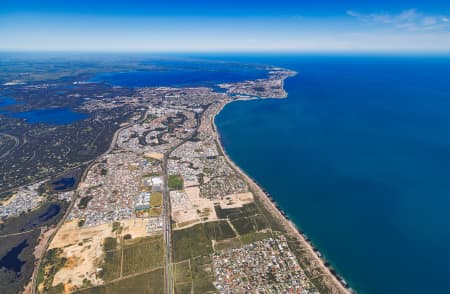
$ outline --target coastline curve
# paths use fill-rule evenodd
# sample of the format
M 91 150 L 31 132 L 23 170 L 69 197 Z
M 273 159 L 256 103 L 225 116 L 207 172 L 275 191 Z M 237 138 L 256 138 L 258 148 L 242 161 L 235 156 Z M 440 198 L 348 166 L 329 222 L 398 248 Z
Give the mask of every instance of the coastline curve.
M 292 221 L 288 219 L 285 215 L 269 197 L 262 187 L 253 179 L 242 170 L 230 157 L 222 144 L 219 131 L 215 122 L 216 117 L 223 109 L 228 104 L 236 101 L 247 100 L 255 100 L 251 98 L 249 99 L 238 99 L 222 102 L 215 114 L 211 117 L 211 122 L 214 132 L 216 144 L 225 158 L 228 164 L 242 177 L 249 187 L 249 188 L 262 203 L 266 209 L 270 212 L 283 227 L 287 233 L 294 237 L 300 245 L 307 249 L 309 256 L 315 259 L 318 263 L 323 274 L 330 278 L 327 284 L 331 289 L 331 293 L 343 293 L 350 294 L 357 293 L 352 289 L 351 289 L 345 280 L 338 275 L 333 273 L 331 268 L 326 263 L 324 259 L 319 256 L 311 243 L 307 241 L 298 228 Z M 288 95 L 286 91 L 285 97 L 279 97 L 279 98 L 286 99 Z M 282 84 L 284 90 L 284 78 Z

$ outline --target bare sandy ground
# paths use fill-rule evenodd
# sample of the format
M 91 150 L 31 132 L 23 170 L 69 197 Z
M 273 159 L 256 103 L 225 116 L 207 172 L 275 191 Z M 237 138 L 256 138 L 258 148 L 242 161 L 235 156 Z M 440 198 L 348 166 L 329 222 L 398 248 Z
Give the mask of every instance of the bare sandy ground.
M 54 248 L 63 248 L 63 256 L 67 258 L 67 262 L 65 266 L 56 273 L 53 282 L 53 286 L 63 283 L 69 289 L 82 286 L 85 278 L 91 281 L 94 286 L 104 282 L 95 276 L 99 270 L 98 265 L 100 264 L 103 254 L 103 242 L 105 238 L 116 236 L 116 232 L 112 232 L 112 223 L 98 225 L 96 226 L 79 228 L 77 219 L 65 223 L 58 232 L 51 243 L 49 249 Z M 123 236 L 129 233 L 133 238 L 149 236 L 147 228 L 148 219 L 130 219 L 121 221 L 122 230 L 120 235 Z
M 171 212 L 172 220 L 175 221 L 177 225 L 185 224 L 193 222 L 199 222 L 200 220 L 192 203 L 186 193 L 177 191 L 170 191 L 171 205 Z
M 135 219 L 130 219 L 121 221 L 122 230 L 121 235 L 122 236 L 129 234 L 130 234 L 134 240 L 134 238 L 150 236 L 150 234 L 147 228 L 148 223 L 149 223 L 148 219 L 142 218 L 133 218 Z
M 312 247 L 299 232 L 295 224 L 285 218 L 266 194 L 257 184 L 234 163 L 228 156 L 220 142 L 219 135 L 213 117 L 211 122 L 215 132 L 215 139 L 230 166 L 245 180 L 257 198 L 258 197 L 264 205 L 271 213 L 275 217 L 279 220 L 289 234 L 295 237 L 299 243 L 301 247 L 306 248 L 308 252 L 308 259 L 310 259 L 311 263 L 318 267 L 317 269 L 324 278 L 321 282 L 329 288 L 329 293 L 344 293 L 351 294 L 351 291 L 345 288 L 340 282 L 336 276 L 332 274 L 328 267 L 326 267 L 324 262 L 317 254 Z M 216 113 L 216 115 L 220 112 L 227 103 L 228 102 L 224 102 Z
M 184 184 L 185 189 L 186 187 L 197 186 L 199 185 L 199 182 L 197 180 L 193 180 L 189 181 L 190 180 L 185 180 L 183 176 Z
M 148 152 L 150 153 L 145 153 L 144 156 L 147 157 L 152 158 L 157 160 L 161 160 L 160 161 L 164 158 L 164 154 L 155 152 Z
M 49 249 L 54 248 L 63 248 L 63 256 L 67 258 L 67 264 L 55 274 L 53 282 L 53 287 L 61 283 L 73 286 L 82 286 L 84 278 L 89 279 L 94 285 L 103 283 L 101 280 L 96 278 L 97 269 L 97 265 L 103 253 L 102 243 L 105 238 L 113 236 L 112 228 L 112 224 L 104 224 L 96 226 L 83 228 L 78 228 L 78 222 L 75 220 L 66 223 L 61 227 L 50 245 Z
M 214 208 L 214 204 L 211 200 L 204 198 L 200 197 L 200 191 L 199 187 L 186 187 L 185 191 L 194 207 L 197 212 L 198 209 L 201 213 L 203 217 L 207 215 L 208 220 L 216 220 L 218 219 Z
M 243 193 L 237 193 L 228 195 L 222 198 L 219 202 L 221 209 L 239 208 L 243 207 L 243 205 L 251 203 L 254 201 L 253 193 L 251 192 L 247 192 Z

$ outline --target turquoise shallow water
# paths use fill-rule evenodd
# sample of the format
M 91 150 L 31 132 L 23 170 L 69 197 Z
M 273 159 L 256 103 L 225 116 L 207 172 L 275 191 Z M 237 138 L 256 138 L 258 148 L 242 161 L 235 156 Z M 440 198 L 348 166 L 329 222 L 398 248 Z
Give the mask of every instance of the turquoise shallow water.
M 450 273 L 450 58 L 408 57 L 332 57 L 294 56 L 279 58 L 274 56 L 248 58 L 297 70 L 299 75 L 286 81 L 289 98 L 280 100 L 273 99 L 235 102 L 226 106 L 216 119 L 224 146 L 233 160 L 267 189 L 286 212 L 299 225 L 350 284 L 361 293 L 450 293 L 450 285 L 446 281 Z

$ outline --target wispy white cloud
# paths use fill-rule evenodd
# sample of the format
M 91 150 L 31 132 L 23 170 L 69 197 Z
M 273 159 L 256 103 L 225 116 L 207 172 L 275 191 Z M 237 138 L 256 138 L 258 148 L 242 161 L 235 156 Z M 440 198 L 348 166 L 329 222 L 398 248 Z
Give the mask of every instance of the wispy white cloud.
M 353 10 L 348 10 L 346 13 L 347 15 L 357 19 L 362 22 L 370 24 L 375 24 L 393 27 L 397 29 L 411 31 L 419 31 L 442 30 L 450 27 L 450 20 L 447 16 L 432 15 L 428 15 L 419 12 L 415 9 L 409 9 L 396 13 L 363 13 Z
M 403 21 L 412 21 L 416 20 L 419 16 L 419 15 L 416 10 L 417 9 L 409 9 L 404 11 L 403 11 L 396 17 L 395 15 L 393 18 L 394 20 Z
M 435 25 L 437 23 L 437 19 L 434 17 L 426 17 L 424 18 L 423 19 L 423 24 L 424 26 L 428 26 Z

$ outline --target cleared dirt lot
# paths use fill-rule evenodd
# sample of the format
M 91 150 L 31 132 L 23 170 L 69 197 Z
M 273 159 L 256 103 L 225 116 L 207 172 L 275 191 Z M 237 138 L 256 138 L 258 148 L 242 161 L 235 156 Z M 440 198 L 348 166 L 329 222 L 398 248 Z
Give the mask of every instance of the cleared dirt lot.
M 67 258 L 67 262 L 55 275 L 52 285 L 55 286 L 61 283 L 69 286 L 79 286 L 83 285 L 83 279 L 89 279 L 93 285 L 102 284 L 102 279 L 97 278 L 98 267 L 101 262 L 103 251 L 103 243 L 106 238 L 111 237 L 130 235 L 134 238 L 144 237 L 149 236 L 147 226 L 148 220 L 144 219 L 131 219 L 120 222 L 121 230 L 113 232 L 113 227 L 112 223 L 105 224 L 89 227 L 78 227 L 78 220 L 69 221 L 64 224 L 58 232 L 50 245 L 49 249 L 56 248 L 63 248 L 62 256 Z
M 196 211 L 200 211 L 201 215 L 200 216 L 209 220 L 218 220 L 217 216 L 215 212 L 214 205 L 213 201 L 210 200 L 205 198 L 200 197 L 200 191 L 199 187 L 187 187 L 189 188 L 185 188 L 185 191 L 189 198 L 189 199 L 196 210 Z
M 253 195 L 254 194 L 250 192 L 247 192 L 243 193 L 237 193 L 228 195 L 222 198 L 219 203 L 221 208 L 223 209 L 234 208 L 239 208 L 243 207 L 243 205 L 251 203 L 254 201 Z

